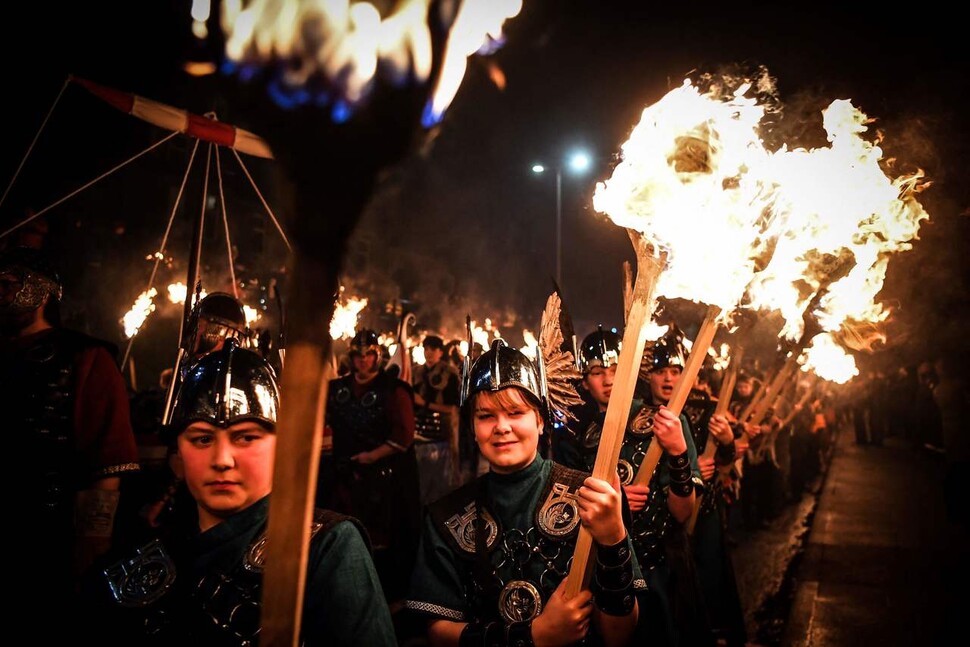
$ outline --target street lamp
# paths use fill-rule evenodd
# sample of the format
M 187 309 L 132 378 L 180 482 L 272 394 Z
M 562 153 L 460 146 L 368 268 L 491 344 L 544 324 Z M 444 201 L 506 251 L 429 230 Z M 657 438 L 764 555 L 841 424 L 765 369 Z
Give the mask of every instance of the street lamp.
M 555 273 L 557 285 L 562 289 L 562 176 L 563 164 L 557 164 L 553 167 L 556 177 L 556 266 Z M 589 169 L 591 162 L 590 156 L 585 151 L 574 151 L 566 157 L 566 167 L 575 174 L 581 174 Z M 538 175 L 545 173 L 547 167 L 541 163 L 537 163 L 532 166 L 532 172 Z

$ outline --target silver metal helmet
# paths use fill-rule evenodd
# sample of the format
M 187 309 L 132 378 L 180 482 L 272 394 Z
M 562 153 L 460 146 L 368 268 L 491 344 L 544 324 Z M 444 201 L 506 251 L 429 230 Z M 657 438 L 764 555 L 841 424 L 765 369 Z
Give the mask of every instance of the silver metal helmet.
M 607 369 L 617 363 L 622 345 L 622 337 L 613 330 L 605 330 L 601 328 L 591 333 L 584 338 L 579 349 L 579 369 L 585 374 L 595 367 L 600 366 Z
M 512 386 L 522 388 L 537 399 L 544 414 L 548 411 L 548 394 L 545 376 L 544 364 L 539 353 L 535 362 L 518 350 L 508 346 L 502 339 L 495 339 L 488 351 L 484 353 L 471 365 L 467 360 L 463 372 L 460 404 L 464 406 L 472 396 L 481 391 L 489 391 L 494 392 Z
M 216 348 L 228 338 L 244 339 L 247 323 L 244 309 L 240 301 L 228 293 L 216 292 L 206 295 L 193 309 L 190 327 L 191 355 L 197 357 L 210 352 Z
M 688 354 L 683 343 L 683 333 L 673 325 L 670 331 L 662 337 L 651 344 L 647 344 L 644 355 L 650 354 L 650 370 L 659 370 L 671 366 L 684 368 Z
M 364 355 L 370 353 L 374 353 L 380 362 L 383 357 L 383 349 L 380 343 L 378 334 L 374 330 L 368 329 L 361 329 L 352 339 L 349 346 L 349 356 Z
M 240 422 L 252 420 L 267 424 L 271 428 L 275 428 L 279 406 L 279 387 L 275 372 L 271 365 L 256 352 L 239 347 L 237 339 L 229 338 L 221 349 L 204 356 L 189 368 L 176 396 L 169 433 L 177 435 L 192 422 L 201 421 L 224 427 Z

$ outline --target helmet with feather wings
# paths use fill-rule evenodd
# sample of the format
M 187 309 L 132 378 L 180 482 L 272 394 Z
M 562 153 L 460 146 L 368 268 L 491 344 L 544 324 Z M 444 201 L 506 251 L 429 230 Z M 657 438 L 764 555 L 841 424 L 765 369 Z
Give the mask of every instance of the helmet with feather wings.
M 563 336 L 560 323 L 561 301 L 558 293 L 554 291 L 547 300 L 540 323 L 538 343 L 539 347 L 535 362 L 517 349 L 508 346 L 501 340 L 495 340 L 490 349 L 473 363 L 466 357 L 462 373 L 461 405 L 465 405 L 473 395 L 481 391 L 496 391 L 511 386 L 516 386 L 525 390 L 538 400 L 550 422 L 560 422 L 574 418 L 569 408 L 583 402 L 574 387 L 582 376 L 576 368 L 572 352 L 563 349 Z

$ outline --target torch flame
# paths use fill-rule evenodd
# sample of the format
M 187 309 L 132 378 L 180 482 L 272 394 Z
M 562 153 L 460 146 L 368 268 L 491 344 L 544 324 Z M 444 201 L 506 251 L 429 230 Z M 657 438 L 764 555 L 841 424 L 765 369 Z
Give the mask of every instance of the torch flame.
M 431 35 L 426 23 L 430 0 L 407 0 L 384 19 L 372 3 L 344 0 L 257 0 L 247 3 L 237 0 L 228 0 L 223 4 L 222 27 L 226 37 L 225 54 L 235 64 L 263 64 L 274 60 L 287 62 L 282 71 L 282 84 L 295 93 L 317 76 L 339 85 L 341 100 L 352 105 L 366 98 L 379 67 L 396 83 L 406 80 L 411 73 L 420 81 L 426 80 L 431 70 Z
M 368 299 L 355 297 L 343 298 L 342 296 L 336 302 L 333 316 L 329 328 L 330 334 L 332 339 L 349 339 L 354 337 L 359 314 L 368 303 Z M 339 291 L 343 292 L 344 288 L 342 286 Z
M 157 296 L 157 291 L 154 287 L 141 293 L 136 299 L 131 309 L 121 319 L 126 337 L 130 339 L 136 335 L 150 313 L 154 311 L 156 307 L 153 302 L 154 297 Z
M 620 225 L 643 233 L 654 245 L 655 251 L 666 250 L 669 258 L 656 287 L 657 296 L 688 299 L 720 307 L 724 314 L 734 310 L 752 276 L 761 244 L 761 221 L 771 203 L 773 187 L 761 171 L 770 159 L 758 137 L 757 127 L 766 110 L 755 99 L 744 97 L 751 84 L 743 84 L 732 96 L 723 101 L 710 94 L 704 95 L 688 80 L 653 105 L 646 108 L 628 140 L 622 146 L 622 160 L 608 181 L 598 183 L 593 199 L 594 208 Z
M 230 62 L 241 66 L 262 65 L 278 61 L 282 85 L 291 103 L 333 101 L 335 120 L 347 115 L 345 109 L 366 100 L 379 73 L 395 86 L 410 82 L 424 83 L 429 79 L 433 66 L 432 35 L 429 20 L 450 26 L 439 79 L 425 116 L 426 127 L 436 123 L 451 102 L 462 80 L 469 56 L 501 41 L 503 23 L 519 13 L 522 0 L 463 0 L 455 16 L 431 15 L 432 0 L 402 0 L 385 16 L 373 3 L 342 0 L 224 0 L 222 12 L 222 29 L 225 35 L 225 55 Z M 321 77 L 337 95 L 308 93 L 306 86 Z M 451 9 L 447 2 L 439 14 Z M 205 32 L 194 27 L 197 37 Z
M 261 314 L 257 309 L 244 304 L 243 308 L 246 320 L 247 326 L 251 326 L 253 324 L 261 318 Z
M 713 359 L 713 368 L 717 371 L 722 371 L 726 370 L 731 360 L 731 347 L 726 343 L 722 343 L 719 348 L 719 351 L 714 349 L 713 345 L 708 349 L 708 353 Z
M 501 332 L 495 327 L 494 327 L 490 318 L 484 319 L 484 327 L 479 325 L 475 320 L 470 322 L 471 334 L 473 343 L 479 343 L 484 350 L 488 350 L 491 344 L 492 338 L 497 339 L 502 337 Z M 463 353 L 467 354 L 468 350 L 463 350 Z
M 846 353 L 842 347 L 837 344 L 830 334 L 824 333 L 814 337 L 811 344 L 804 352 L 798 361 L 802 366 L 802 370 L 808 372 L 812 371 L 821 378 L 839 384 L 844 384 L 859 373 L 854 358 Z
M 446 48 L 440 78 L 424 118 L 424 125 L 428 127 L 439 121 L 456 94 L 466 71 L 467 59 L 477 52 L 486 54 L 495 49 L 502 41 L 502 26 L 505 21 L 518 15 L 522 6 L 521 0 L 466 0 L 461 5 L 450 34 Z
M 652 319 L 646 326 L 646 339 L 651 340 L 661 339 L 669 330 L 669 325 L 662 325 Z
M 921 222 L 929 217 L 915 197 L 926 185 L 921 171 L 891 179 L 881 167 L 882 148 L 862 137 L 870 120 L 847 100 L 833 101 L 823 113 L 823 124 L 831 144 L 830 148 L 781 150 L 773 156 L 772 169 L 778 184 L 775 226 L 777 246 L 770 262 L 755 278 L 748 292 L 753 307 L 779 309 L 787 323 L 781 333 L 793 340 L 803 334 L 803 311 L 814 293 L 824 287 L 825 291 L 814 314 L 823 330 L 835 332 L 848 321 L 879 323 L 890 315 L 875 299 L 883 285 L 891 254 L 911 249 Z M 849 272 L 833 281 L 825 258 L 844 258 L 853 264 Z
M 539 347 L 537 339 L 532 332 L 527 329 L 523 329 L 522 333 L 524 342 L 524 346 L 520 349 L 522 353 L 534 360 L 536 359 Z
M 412 363 L 419 365 L 423 365 L 427 362 L 424 353 L 424 349 L 422 345 L 418 345 L 411 348 L 412 356 Z
M 659 296 L 686 298 L 722 308 L 722 318 L 735 310 L 744 296 L 752 309 L 778 310 L 786 322 L 780 334 L 794 340 L 803 335 L 806 315 L 814 318 L 822 330 L 836 333 L 841 327 L 883 322 L 890 314 L 875 299 L 883 285 L 890 255 L 911 248 L 921 221 L 929 217 L 915 197 L 927 185 L 921 171 L 891 179 L 880 165 L 882 149 L 863 137 L 871 120 L 847 100 L 833 101 L 821 115 L 830 147 L 810 150 L 783 146 L 771 153 L 763 145 L 757 132 L 768 108 L 745 95 L 754 87 L 760 95 L 771 94 L 774 86 L 764 69 L 760 80 L 741 83 L 732 94 L 717 87 L 703 95 L 688 81 L 647 108 L 622 149 L 622 160 L 608 181 L 598 184 L 593 200 L 595 210 L 607 214 L 616 224 L 642 232 L 669 259 L 655 289 Z
M 168 285 L 167 290 L 169 301 L 174 304 L 184 304 L 187 293 L 187 288 L 185 284 L 181 282 L 178 282 Z M 203 289 L 201 289 L 199 297 L 200 301 L 207 296 L 207 292 Z

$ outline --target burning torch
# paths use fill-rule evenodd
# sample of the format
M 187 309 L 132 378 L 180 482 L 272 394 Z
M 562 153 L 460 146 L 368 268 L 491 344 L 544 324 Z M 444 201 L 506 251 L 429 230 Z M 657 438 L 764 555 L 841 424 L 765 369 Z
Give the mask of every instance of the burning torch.
M 763 69 L 759 79 L 708 78 L 709 90 L 703 94 L 689 80 L 648 108 L 622 148 L 622 160 L 606 183 L 598 184 L 593 206 L 618 224 L 641 233 L 656 257 L 666 256 L 656 280 L 656 294 L 706 303 L 708 309 L 687 366 L 667 407 L 679 414 L 719 322 L 723 323 L 745 297 L 755 309 L 780 311 L 787 323 L 783 333 L 797 338 L 802 331 L 799 351 L 792 354 L 792 365 L 810 336 L 801 319 L 807 310 L 824 330 L 833 330 L 849 317 L 872 320 L 884 314 L 865 299 L 878 293 L 889 252 L 907 249 L 925 213 L 915 199 L 921 174 L 889 180 L 877 163 L 882 151 L 862 138 L 868 118 L 845 101 L 836 101 L 822 114 L 831 147 L 812 150 L 780 148 L 769 152 L 760 139 L 759 126 L 771 103 L 758 100 L 774 96 L 774 82 Z M 630 406 L 631 394 L 614 386 L 593 476 L 608 479 L 615 465 Z M 615 385 L 634 381 L 632 361 L 623 362 L 626 354 L 642 355 L 642 334 L 626 330 Z M 570 577 L 573 592 L 580 590 L 589 548 L 579 544 Z M 634 482 L 647 482 L 662 452 L 658 443 L 652 443 Z M 776 394 L 793 368 L 781 370 L 767 391 Z M 626 326 L 641 328 L 645 320 L 633 316 L 637 303 L 635 294 Z M 805 310 L 806 286 L 813 297 Z
M 625 301 L 629 302 L 623 343 L 592 476 L 610 481 L 615 471 L 655 302 L 654 295 L 686 298 L 707 304 L 707 314 L 692 348 L 691 359 L 668 406 L 678 416 L 720 321 L 735 309 L 754 270 L 754 260 L 760 252 L 763 215 L 770 205 L 771 192 L 751 170 L 763 167 L 766 154 L 758 142 L 756 129 L 765 109 L 744 95 L 751 85 L 743 86 L 723 100 L 705 94 L 688 82 L 643 111 L 640 123 L 622 147 L 622 160 L 607 182 L 598 184 L 593 200 L 595 209 L 630 231 L 638 262 L 635 284 Z M 581 529 L 567 583 L 567 594 L 573 595 L 584 587 L 592 541 Z M 640 470 L 648 479 L 662 451 L 658 443 L 654 443 Z M 708 269 L 709 260 L 717 258 L 718 268 Z

